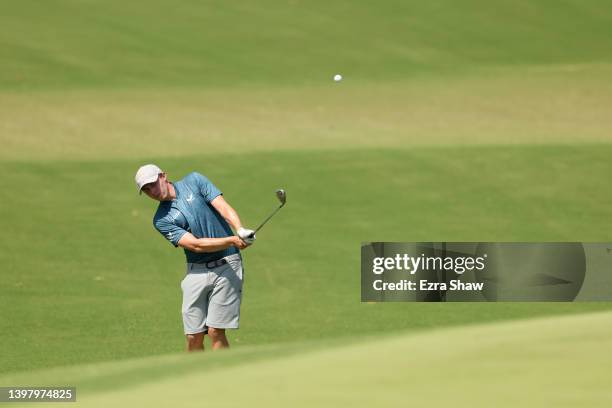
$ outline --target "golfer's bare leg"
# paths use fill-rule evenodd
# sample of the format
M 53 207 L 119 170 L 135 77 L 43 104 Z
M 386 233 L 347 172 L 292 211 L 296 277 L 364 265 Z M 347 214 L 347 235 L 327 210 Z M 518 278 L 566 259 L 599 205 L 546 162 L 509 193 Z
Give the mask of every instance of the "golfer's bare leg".
M 213 328 L 209 327 L 208 331 L 211 341 L 213 350 L 227 348 L 229 348 L 229 344 L 225 334 L 225 329 L 221 329 Z
M 187 345 L 187 350 L 188 352 L 199 351 L 203 351 L 204 349 L 204 339 L 205 333 L 203 332 L 201 333 L 192 334 L 188 334 L 186 335 Z

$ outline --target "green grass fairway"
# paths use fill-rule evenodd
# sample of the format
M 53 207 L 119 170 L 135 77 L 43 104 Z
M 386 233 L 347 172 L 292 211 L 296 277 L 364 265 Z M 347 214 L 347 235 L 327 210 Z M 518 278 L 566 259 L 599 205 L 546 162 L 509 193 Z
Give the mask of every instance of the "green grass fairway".
M 280 347 L 277 356 L 271 356 L 265 348 L 203 357 L 161 357 L 84 367 L 79 370 L 56 370 L 26 375 L 3 377 L 0 381 L 76 384 L 80 391 L 77 407 L 134 406 L 163 407 L 171 405 L 199 407 L 204 399 L 209 404 L 231 407 L 246 406 L 277 407 L 400 406 L 405 404 L 461 407 L 574 406 L 607 407 L 612 403 L 612 393 L 608 386 L 607 370 L 612 361 L 609 353 L 601 352 L 612 347 L 612 312 L 566 317 L 545 318 L 431 331 L 426 333 L 374 338 L 342 346 L 338 344 L 303 345 L 293 349 Z
M 611 173 L 612 146 L 597 146 L 546 146 L 417 148 L 410 150 L 371 150 L 290 152 L 189 157 L 156 160 L 173 177 L 198 167 L 220 186 L 248 225 L 258 222 L 274 205 L 273 189 L 283 185 L 290 195 L 287 207 L 260 233 L 258 244 L 245 251 L 246 283 L 242 328 L 231 336 L 237 346 L 312 339 L 316 337 L 354 336 L 408 328 L 416 329 L 552 313 L 570 313 L 611 307 L 609 303 L 557 304 L 374 304 L 359 304 L 359 242 L 373 240 L 606 240 L 608 231 L 599 227 L 612 217 L 612 192 L 604 175 Z M 6 180 L 7 191 L 20 191 L 20 212 L 30 215 L 26 222 L 17 216 L 6 221 L 7 228 L 16 233 L 0 238 L 2 249 L 0 263 L 8 266 L 1 299 L 3 346 L 0 352 L 4 371 L 172 352 L 182 349 L 179 282 L 183 273 L 183 251 L 173 249 L 150 225 L 155 203 L 135 193 L 131 178 L 138 161 L 52 162 L 1 164 L 0 171 L 16 175 Z M 19 334 L 33 328 L 33 334 Z
M 208 0 L 184 0 L 179 5 L 169 0 L 134 1 L 129 3 L 117 0 L 78 2 L 67 0 L 48 2 L 23 0 L 4 7 L 0 20 L 0 60 L 4 61 L 0 74 L 0 88 L 22 90 L 48 88 L 63 90 L 67 88 L 168 85 L 190 87 L 224 87 L 238 85 L 311 84 L 329 81 L 336 72 L 342 72 L 351 81 L 395 81 L 417 76 L 444 75 L 496 66 L 512 67 L 611 62 L 612 14 L 607 0 L 527 0 L 505 1 L 470 0 L 464 1 L 442 0 L 430 2 L 397 0 L 378 2 L 339 0 L 331 2 L 321 0 L 299 1 L 265 0 L 247 4 Z
M 233 405 L 253 404 L 253 393 L 260 393 L 259 402 L 272 406 L 442 404 L 466 405 L 477 390 L 484 406 L 516 406 L 527 393 L 535 405 L 610 406 L 602 366 L 595 363 L 598 349 L 608 349 L 612 303 L 360 304 L 360 242 L 373 241 L 612 241 L 612 159 L 612 8 L 606 0 L 429 1 L 285 1 L 231 2 L 213 1 L 25 0 L 3 5 L 0 23 L 0 211 L 3 215 L 0 249 L 0 386 L 56 382 L 78 384 L 83 405 L 189 404 L 205 382 L 219 389 L 210 399 L 234 395 Z M 245 291 L 240 330 L 230 333 L 231 353 L 184 357 L 180 305 L 184 257 L 153 229 L 151 221 L 156 204 L 135 192 L 133 172 L 143 163 L 156 162 L 175 180 L 194 170 L 205 174 L 222 189 L 247 226 L 253 227 L 275 207 L 274 189 L 285 187 L 289 204 L 258 235 L 257 244 L 245 251 Z M 338 84 L 331 80 L 336 72 L 346 78 Z M 225 391 L 238 384 L 243 393 Z
M 612 65 L 583 65 L 569 67 L 499 69 L 485 73 L 413 81 L 355 84 L 349 79 L 339 85 L 330 81 L 315 86 L 281 87 L 273 83 L 269 87 L 216 89 L 137 89 L 21 92 L 0 92 L 0 141 L 5 148 L 0 151 L 0 160 L 95 160 L 190 156 L 195 153 L 251 153 L 256 151 L 349 149 L 362 148 L 412 148 L 416 146 L 606 143 L 610 141 L 612 93 Z

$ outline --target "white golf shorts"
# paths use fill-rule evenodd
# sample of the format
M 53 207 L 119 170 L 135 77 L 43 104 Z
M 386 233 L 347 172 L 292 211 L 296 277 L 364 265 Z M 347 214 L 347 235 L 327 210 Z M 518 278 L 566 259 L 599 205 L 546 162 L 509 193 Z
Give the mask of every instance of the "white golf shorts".
M 182 315 L 185 334 L 194 334 L 208 331 L 208 327 L 224 329 L 235 329 L 239 327 L 240 308 L 242 295 L 243 273 L 242 261 L 239 253 L 225 257 L 227 263 L 218 267 L 208 268 L 203 264 L 187 264 L 187 273 L 181 284 L 183 294 Z

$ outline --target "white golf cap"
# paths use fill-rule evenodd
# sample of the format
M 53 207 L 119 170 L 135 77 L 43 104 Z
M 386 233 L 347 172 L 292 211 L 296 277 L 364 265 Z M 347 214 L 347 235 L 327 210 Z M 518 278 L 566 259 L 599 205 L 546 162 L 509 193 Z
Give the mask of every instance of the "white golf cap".
M 159 174 L 164 172 L 157 166 L 153 164 L 148 164 L 140 167 L 136 173 L 135 177 L 135 181 L 137 185 L 140 194 L 144 185 L 157 181 Z

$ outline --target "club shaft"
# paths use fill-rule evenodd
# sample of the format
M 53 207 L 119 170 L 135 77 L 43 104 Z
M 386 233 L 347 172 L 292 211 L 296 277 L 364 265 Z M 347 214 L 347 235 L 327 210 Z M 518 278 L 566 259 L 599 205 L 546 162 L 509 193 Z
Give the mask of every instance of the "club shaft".
M 261 229 L 283 206 L 282 204 L 274 210 L 254 231 L 254 233 L 255 233 Z

